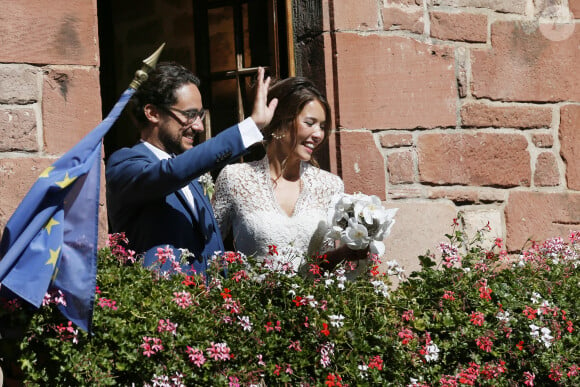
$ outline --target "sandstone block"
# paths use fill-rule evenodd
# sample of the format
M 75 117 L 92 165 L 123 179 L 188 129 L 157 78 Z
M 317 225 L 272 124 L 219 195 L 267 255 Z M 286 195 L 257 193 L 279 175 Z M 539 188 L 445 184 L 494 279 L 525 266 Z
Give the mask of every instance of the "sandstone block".
M 417 198 L 423 197 L 423 189 L 419 186 L 396 186 L 388 189 L 387 197 L 391 200 Z
M 95 66 L 99 64 L 99 54 L 97 24 L 97 0 L 85 1 L 51 0 L 50 4 L 40 1 L 32 0 L 2 1 L 2 20 L 0 24 L 0 62 L 32 63 L 45 64 L 79 64 Z
M 439 256 L 438 246 L 440 242 L 446 241 L 445 234 L 451 232 L 453 220 L 457 215 L 457 209 L 452 204 L 440 202 L 435 203 L 415 202 L 389 202 L 384 205 L 388 208 L 398 208 L 391 234 L 385 240 L 386 251 L 382 267 L 384 272 L 387 260 L 395 260 L 406 269 L 404 274 L 408 275 L 413 271 L 420 270 L 418 256 L 423 255 L 429 250 Z
M 38 78 L 39 76 L 39 70 L 31 66 L 23 65 L 0 65 L 0 104 L 30 104 L 38 101 L 40 94 Z
M 378 3 L 374 0 L 342 0 L 344 1 L 334 2 L 335 29 L 340 30 L 376 30 L 378 27 L 378 14 L 379 16 Z
M 100 93 L 99 74 L 96 68 L 71 69 L 67 68 L 50 68 L 44 76 L 43 97 L 42 105 L 43 109 L 44 138 L 46 145 L 46 151 L 52 154 L 60 154 L 69 150 L 101 121 L 101 111 L 100 98 L 94 98 Z
M 518 250 L 524 247 L 529 239 L 539 241 L 559 236 L 567 240 L 570 230 L 577 230 L 580 226 L 580 193 L 576 192 L 560 193 L 548 193 L 517 191 L 511 191 L 505 210 L 506 232 L 506 245 L 510 251 Z
M 495 100 L 541 102 L 580 101 L 580 78 L 573 69 L 580 60 L 580 28 L 576 28 L 571 36 L 561 41 L 548 40 L 533 23 L 499 21 L 492 25 L 491 35 L 492 49 L 472 50 L 472 94 L 478 98 L 487 98 Z
M 561 146 L 560 153 L 566 165 L 566 178 L 568 188 L 580 191 L 580 106 L 576 105 L 568 105 L 561 108 L 561 118 L 559 132 L 559 137 Z
M 580 0 L 569 0 L 568 2 L 570 11 L 574 16 L 574 18 L 576 18 L 580 17 Z
M 554 140 L 552 135 L 550 134 L 534 134 L 532 137 L 532 141 L 536 147 L 541 148 L 551 148 L 553 145 Z
M 498 209 L 483 209 L 481 210 L 465 210 L 463 218 L 465 223 L 465 227 L 464 230 L 470 239 L 474 237 L 478 230 L 485 230 L 482 232 L 483 240 L 481 246 L 490 250 L 493 246 L 496 238 L 500 238 L 505 239 L 503 233 L 502 211 Z M 487 226 L 491 229 L 487 232 Z
M 531 180 L 530 157 L 527 151 L 527 141 L 524 136 L 516 134 L 493 134 L 487 133 L 465 134 L 443 134 L 427 133 L 419 136 L 418 145 L 418 161 L 420 180 L 425 183 L 441 185 L 453 184 L 508 187 L 519 186 L 529 186 Z
M 423 13 L 422 9 L 417 8 L 412 11 L 408 11 L 397 8 L 383 8 L 382 12 L 383 22 L 383 28 L 386 30 L 404 30 L 413 32 L 418 34 L 422 34 L 424 30 Z
M 422 0 L 387 0 L 387 4 L 391 4 L 408 5 L 422 5 Z
M 447 187 L 435 187 L 427 189 L 427 197 L 430 199 L 446 199 L 451 201 L 458 205 L 462 205 L 480 203 L 500 203 L 506 200 L 506 191 L 500 189 L 484 188 L 479 187 L 475 188 Z
M 409 39 L 389 36 L 362 36 L 351 34 L 338 34 L 337 39 L 337 48 L 338 106 L 341 120 L 336 125 L 347 128 L 386 129 L 447 127 L 456 125 L 457 84 L 455 77 L 453 51 L 447 47 L 426 44 Z
M 386 148 L 390 148 L 407 146 L 411 146 L 413 143 L 412 134 L 408 133 L 409 134 L 403 133 L 385 133 L 380 136 L 380 143 L 382 147 Z
M 455 7 L 470 7 L 490 9 L 502 13 L 508 13 L 525 14 L 527 2 L 526 0 L 513 0 L 509 1 L 501 0 L 427 0 L 427 5 L 437 5 Z
M 38 151 L 36 114 L 33 109 L 25 108 L 20 109 L 0 109 L 0 151 Z
M 340 144 L 342 177 L 345 185 L 345 191 L 350 193 L 357 192 L 362 192 L 369 195 L 376 195 L 384 201 L 386 197 L 385 164 L 384 159 L 380 151 L 375 144 L 372 133 L 368 132 L 352 132 L 342 131 L 338 133 L 340 138 Z
M 485 43 L 487 40 L 487 16 L 482 14 L 457 13 L 435 12 L 430 12 L 431 36 L 443 40 L 447 40 L 467 42 L 480 42 Z
M 446 199 L 450 200 L 456 204 L 461 204 L 461 205 L 477 203 L 478 199 L 478 194 L 476 190 L 470 189 L 466 189 L 454 187 L 450 188 L 433 188 L 429 189 L 428 194 L 429 199 Z
M 387 158 L 387 162 L 389 177 L 389 182 L 392 184 L 396 184 L 413 183 L 415 174 L 414 171 L 414 150 L 406 150 L 399 152 L 389 154 Z
M 507 198 L 507 191 L 499 189 L 479 189 L 478 192 L 480 202 L 483 203 L 504 202 Z
M 461 113 L 462 125 L 468 127 L 495 127 L 518 128 L 544 128 L 551 126 L 552 114 L 552 110 L 550 107 L 528 106 L 503 106 L 491 105 L 476 102 L 464 104 L 461 109 Z
M 42 172 L 55 161 L 54 159 L 38 158 L 2 158 L 0 161 L 0 233 L 3 232 L 6 223 L 29 190 Z
M 556 159 L 552 152 L 543 152 L 538 155 L 536 162 L 534 177 L 534 184 L 539 187 L 544 186 L 555 186 L 559 185 L 560 176 L 558 167 Z
M 455 58 L 457 70 L 456 78 L 457 78 L 458 93 L 460 98 L 464 98 L 467 96 L 469 88 L 468 76 L 469 70 L 469 52 L 463 47 L 458 47 L 455 51 Z

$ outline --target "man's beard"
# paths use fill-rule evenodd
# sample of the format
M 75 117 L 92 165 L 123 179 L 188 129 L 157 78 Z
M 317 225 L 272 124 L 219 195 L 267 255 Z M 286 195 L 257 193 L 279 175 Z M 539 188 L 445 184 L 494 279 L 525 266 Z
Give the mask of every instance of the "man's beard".
M 183 132 L 181 131 L 173 134 L 164 128 L 159 131 L 159 139 L 165 148 L 167 153 L 172 154 L 178 155 L 188 150 L 184 148 L 182 140 L 183 140 Z M 197 133 L 190 128 L 186 130 L 192 132 L 194 141 L 193 146 L 197 145 Z

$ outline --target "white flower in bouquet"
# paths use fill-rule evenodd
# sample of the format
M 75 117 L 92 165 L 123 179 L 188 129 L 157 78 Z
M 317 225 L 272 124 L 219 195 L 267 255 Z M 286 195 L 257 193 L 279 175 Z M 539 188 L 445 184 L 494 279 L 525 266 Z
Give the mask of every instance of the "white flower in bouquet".
M 339 240 L 354 250 L 360 250 L 369 247 L 371 254 L 383 255 L 385 251 L 383 240 L 390 232 L 391 228 L 395 222 L 394 217 L 398 209 L 388 209 L 384 208 L 379 198 L 375 195 L 366 195 L 361 193 L 357 193 L 352 195 L 344 194 L 336 203 L 333 210 L 329 213 L 329 229 L 327 233 L 327 237 Z
M 360 250 L 365 249 L 368 245 L 370 241 L 367 228 L 363 225 L 358 223 L 352 218 L 348 220 L 348 225 L 345 230 L 341 234 L 341 241 L 347 244 L 351 249 L 356 250 Z

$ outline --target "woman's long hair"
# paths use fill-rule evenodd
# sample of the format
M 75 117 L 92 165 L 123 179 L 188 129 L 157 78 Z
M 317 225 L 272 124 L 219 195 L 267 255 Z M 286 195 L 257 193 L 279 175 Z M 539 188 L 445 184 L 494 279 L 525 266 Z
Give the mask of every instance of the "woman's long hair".
M 270 88 L 268 94 L 268 103 L 274 98 L 278 98 L 278 105 L 270 124 L 263 129 L 264 141 L 266 146 L 272 142 L 277 136 L 290 136 L 293 149 L 297 144 L 297 128 L 294 122 L 307 103 L 315 100 L 320 102 L 324 108 L 326 119 L 326 124 L 323 129 L 324 133 L 324 140 L 318 145 L 317 149 L 327 140 L 330 132 L 331 124 L 331 110 L 326 98 L 309 79 L 302 77 L 292 77 L 275 82 Z M 313 157 L 310 162 L 314 165 L 319 166 Z M 282 168 L 283 170 L 285 165 L 283 161 Z

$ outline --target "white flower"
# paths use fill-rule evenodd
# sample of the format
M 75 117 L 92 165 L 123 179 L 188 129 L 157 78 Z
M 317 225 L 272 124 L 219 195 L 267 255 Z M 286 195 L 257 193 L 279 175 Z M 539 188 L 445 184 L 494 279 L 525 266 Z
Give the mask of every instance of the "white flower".
M 530 324 L 529 327 L 531 329 L 531 333 L 530 334 L 532 338 L 538 338 L 539 336 L 539 327 L 534 324 Z
M 340 314 L 341 315 L 330 315 L 329 317 L 331 326 L 339 328 L 343 326 L 344 324 L 343 320 L 344 320 L 345 317 L 344 316 Z
M 380 294 L 381 294 L 385 297 L 389 297 L 389 289 L 388 287 L 383 281 L 379 280 L 375 280 L 370 282 L 373 286 L 375 290 L 375 293 Z
M 345 275 L 346 271 L 344 268 L 340 268 L 335 271 L 336 277 L 337 283 L 338 281 L 337 287 L 342 290 L 346 289 L 344 284 L 347 280 L 347 278 Z
M 327 237 L 333 239 L 338 239 L 350 248 L 354 250 L 361 250 L 369 247 L 372 254 L 376 254 L 382 256 L 385 252 L 385 248 L 383 240 L 389 233 L 391 228 L 394 223 L 393 219 L 398 209 L 385 209 L 382 205 L 380 198 L 375 195 L 370 196 L 360 193 L 356 193 L 352 195 L 345 194 L 336 201 L 333 209 L 329 211 L 328 222 Z
M 350 248 L 355 250 L 359 250 L 363 249 L 367 247 L 369 242 L 368 231 L 366 227 L 358 223 L 352 218 L 348 220 L 348 226 L 342 234 L 342 241 L 347 244 Z
M 540 294 L 536 292 L 533 292 L 531 298 L 530 298 L 533 303 L 539 303 L 539 302 L 542 298 Z
M 395 259 L 387 262 L 387 275 L 392 276 L 396 275 L 399 279 L 402 279 L 402 275 L 404 272 L 404 270 Z
M 358 365 L 359 374 L 360 378 L 365 379 L 368 377 L 368 371 L 367 373 L 368 367 L 366 364 L 361 364 L 363 365 Z
M 249 316 L 238 316 L 239 324 L 240 325 L 241 325 L 244 331 L 252 332 L 252 324 L 250 321 Z
M 328 238 L 337 240 L 340 239 L 343 229 L 340 227 L 335 225 L 329 228 L 326 234 L 327 239 Z
M 330 358 L 334 353 L 334 343 L 326 343 L 321 346 L 319 350 L 319 351 L 321 355 L 320 363 L 324 368 L 328 367 L 331 363 L 331 358 Z
M 546 348 L 548 348 L 552 345 L 553 336 L 551 336 L 551 331 L 549 328 L 545 327 L 540 328 L 540 327 L 533 324 L 530 324 L 529 326 L 531 330 L 530 336 L 538 341 L 542 342 Z M 540 335 L 540 331 L 541 333 L 541 338 Z
M 318 301 L 316 301 L 314 296 L 313 295 L 309 295 L 304 298 L 306 299 L 308 303 L 311 308 L 316 308 L 318 305 Z
M 295 291 L 300 290 L 300 286 L 296 284 L 292 284 L 290 290 L 288 290 L 288 294 L 293 297 L 295 297 L 297 293 L 297 292 Z
M 304 259 L 304 255 L 302 251 L 291 245 L 288 245 L 277 248 L 278 254 L 275 259 L 264 259 L 264 265 L 271 271 L 284 274 L 288 277 L 292 277 L 296 275 L 298 270 L 302 264 Z
M 369 244 L 370 251 L 372 254 L 376 254 L 380 257 L 381 256 L 385 253 L 386 249 L 384 243 L 381 241 L 372 240 Z
M 506 323 L 510 321 L 510 315 L 508 311 L 504 311 L 504 312 L 501 311 L 497 313 L 496 318 L 501 321 Z
M 540 339 L 544 344 L 546 348 L 549 348 L 551 345 L 553 338 L 551 335 L 551 331 L 549 328 L 545 327 L 544 327 L 542 328 L 541 329 L 542 335 Z
M 325 284 L 325 288 L 327 288 L 333 284 L 334 284 L 335 280 L 332 278 L 332 274 L 329 275 L 327 271 L 325 274 L 324 282 Z
M 381 240 L 390 234 L 391 229 L 395 222 L 394 218 L 398 210 L 396 207 L 391 209 L 383 209 L 380 217 L 375 220 L 379 223 L 378 231 L 372 237 L 377 240 Z
M 198 178 L 198 182 L 202 185 L 204 194 L 205 195 L 211 200 L 212 197 L 215 191 L 215 187 L 212 176 L 209 172 L 208 172 Z
M 427 362 L 436 361 L 438 360 L 440 350 L 436 344 L 432 343 L 432 344 L 426 346 L 426 350 L 425 359 Z
M 348 220 L 349 216 L 348 211 L 352 212 L 352 203 L 353 203 L 351 195 L 344 195 L 337 200 L 336 199 L 336 203 L 329 213 L 329 217 L 328 218 L 329 224 L 339 224 L 343 220 Z
M 384 217 L 383 213 L 385 210 L 380 200 L 376 195 L 371 195 L 367 199 L 363 199 L 355 204 L 355 214 L 362 215 L 362 219 L 369 225 L 373 225 L 375 219 L 380 219 Z
M 543 300 L 541 304 L 541 307 L 545 308 L 549 308 L 551 304 L 547 300 Z M 539 308 L 538 313 L 541 313 L 541 311 Z

